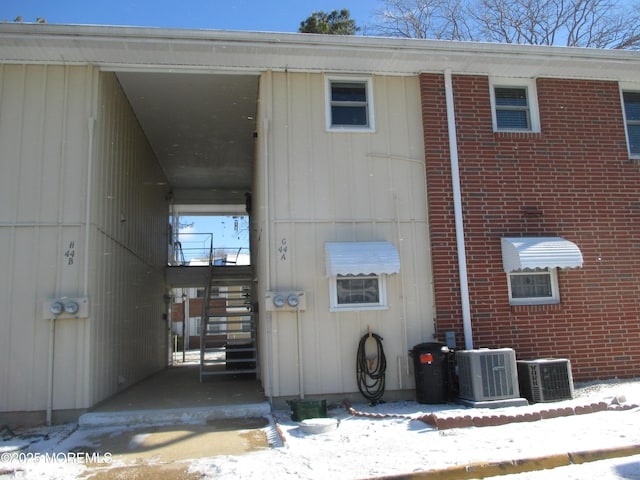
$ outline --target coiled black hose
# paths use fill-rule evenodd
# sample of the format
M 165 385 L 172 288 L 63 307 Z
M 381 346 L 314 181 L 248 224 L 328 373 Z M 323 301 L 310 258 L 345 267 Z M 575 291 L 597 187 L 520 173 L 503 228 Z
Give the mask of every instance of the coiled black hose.
M 358 387 L 362 395 L 366 398 L 374 405 L 379 402 L 384 393 L 385 385 L 386 359 L 382 343 L 383 338 L 374 333 L 368 333 L 361 338 L 358 347 L 356 364 Z M 377 348 L 376 356 L 368 360 L 366 352 L 365 345 L 370 336 L 375 340 Z

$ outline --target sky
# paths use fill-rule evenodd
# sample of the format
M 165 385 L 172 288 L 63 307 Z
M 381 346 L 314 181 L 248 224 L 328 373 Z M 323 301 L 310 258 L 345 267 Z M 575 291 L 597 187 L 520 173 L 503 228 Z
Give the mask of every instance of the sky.
M 203 252 L 208 251 L 210 241 L 210 237 L 202 234 L 213 234 L 213 246 L 216 253 L 221 249 L 226 250 L 245 249 L 243 253 L 248 253 L 249 241 L 249 225 L 247 216 L 220 216 L 216 217 L 200 216 L 182 216 L 180 220 L 180 240 L 186 257 L 201 257 Z
M 362 26 L 370 22 L 371 11 L 381 6 L 380 0 L 278 0 L 274 1 L 258 0 L 186 0 L 179 2 L 172 0 L 112 0 L 108 1 L 90 0 L 0 0 L 0 21 L 14 21 L 18 16 L 22 16 L 22 22 L 35 22 L 38 17 L 44 18 L 50 24 L 77 24 L 120 25 L 171 28 L 262 31 L 279 32 L 297 32 L 301 21 L 307 18 L 315 11 L 329 11 L 347 8 L 358 26 Z

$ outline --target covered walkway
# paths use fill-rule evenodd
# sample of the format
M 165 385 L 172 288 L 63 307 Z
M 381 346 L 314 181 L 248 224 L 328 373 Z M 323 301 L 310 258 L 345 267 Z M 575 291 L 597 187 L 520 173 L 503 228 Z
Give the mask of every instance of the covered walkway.
M 187 356 L 187 362 L 175 364 L 95 406 L 91 410 L 80 417 L 79 423 L 81 427 L 105 425 L 188 423 L 202 423 L 214 418 L 227 418 L 258 417 L 270 414 L 270 407 L 260 383 L 253 375 L 226 375 L 207 378 L 200 382 L 198 363 L 189 361 Z

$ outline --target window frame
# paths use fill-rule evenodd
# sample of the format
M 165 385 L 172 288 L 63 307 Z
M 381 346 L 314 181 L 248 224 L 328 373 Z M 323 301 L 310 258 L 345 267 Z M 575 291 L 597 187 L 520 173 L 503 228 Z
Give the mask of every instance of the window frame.
M 490 85 L 490 96 L 493 130 L 495 132 L 539 133 L 541 128 L 540 124 L 536 84 L 535 79 L 520 79 L 498 78 L 491 78 L 489 83 Z M 527 104 L 527 109 L 529 120 L 529 128 L 503 128 L 498 126 L 498 120 L 496 99 L 495 90 L 499 88 L 525 89 Z
M 534 269 L 536 270 L 526 269 L 520 270 L 507 273 L 507 280 L 509 303 L 511 305 L 551 305 L 560 303 L 560 296 L 557 271 L 557 268 L 548 268 L 544 269 Z M 529 276 L 532 275 L 548 275 L 550 279 L 551 296 L 547 297 L 529 297 L 515 298 L 513 297 L 511 280 L 513 276 Z
M 375 132 L 375 121 L 373 95 L 373 83 L 371 77 L 363 76 L 325 76 L 325 108 L 326 130 L 330 132 L 345 132 L 368 133 Z M 364 125 L 353 125 L 349 124 L 343 125 L 339 124 L 333 125 L 332 107 L 336 106 L 332 98 L 332 85 L 339 83 L 360 83 L 364 85 L 367 100 L 363 103 L 366 109 L 367 123 Z M 341 102 L 348 106 L 348 102 Z
M 383 274 L 370 274 L 368 275 L 339 275 L 330 278 L 330 312 L 357 311 L 368 310 L 366 311 L 377 310 L 388 310 L 387 296 L 386 279 L 387 275 Z M 338 279 L 370 279 L 375 278 L 378 282 L 378 303 L 358 303 L 338 304 Z
M 630 159 L 640 159 L 640 151 L 636 152 L 632 152 L 631 147 L 631 141 L 629 133 L 629 127 L 631 124 L 640 126 L 640 120 L 628 120 L 626 110 L 626 105 L 624 97 L 625 93 L 629 93 L 636 94 L 640 95 L 640 85 L 629 86 L 621 85 L 620 93 L 622 110 L 624 124 L 625 136 L 627 144 L 627 148 L 628 154 Z
M 200 336 L 202 322 L 201 321 L 201 317 L 199 316 L 194 317 L 190 316 L 189 315 L 188 326 L 189 336 Z M 195 332 L 196 333 L 191 333 L 192 331 Z M 193 331 L 192 329 L 194 326 Z

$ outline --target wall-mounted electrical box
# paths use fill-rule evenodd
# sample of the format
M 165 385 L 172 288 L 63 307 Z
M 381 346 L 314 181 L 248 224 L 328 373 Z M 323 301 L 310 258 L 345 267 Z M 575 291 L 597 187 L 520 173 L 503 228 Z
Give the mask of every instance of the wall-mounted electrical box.
M 304 311 L 306 308 L 306 296 L 304 291 L 295 291 L 286 291 L 266 292 L 266 311 Z
M 42 304 L 42 319 L 61 318 L 84 318 L 88 317 L 89 305 L 88 297 L 62 297 L 61 298 L 44 300 Z

